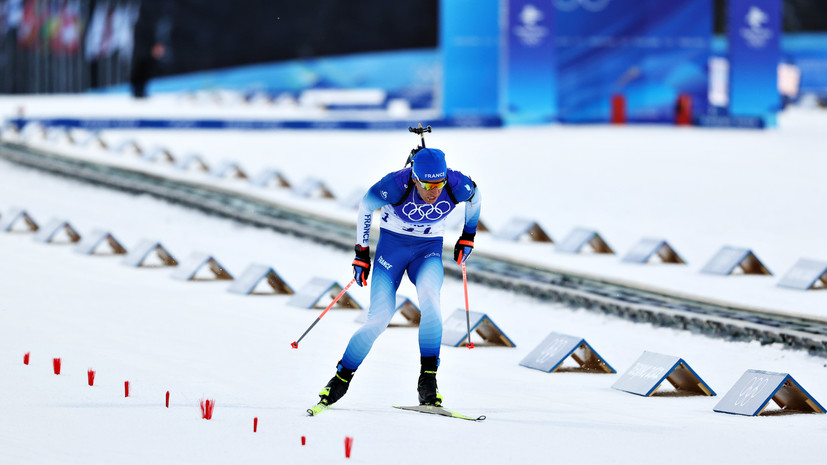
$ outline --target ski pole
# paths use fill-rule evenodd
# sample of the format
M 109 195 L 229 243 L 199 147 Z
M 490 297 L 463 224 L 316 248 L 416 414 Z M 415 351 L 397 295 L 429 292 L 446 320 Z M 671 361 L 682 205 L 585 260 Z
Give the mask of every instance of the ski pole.
M 465 301 L 466 314 L 467 328 L 467 342 L 466 346 L 470 349 L 474 349 L 474 345 L 471 341 L 470 318 L 470 314 L 468 296 L 468 292 L 466 270 L 466 266 L 464 261 L 462 261 L 462 272 L 464 289 Z
M 321 319 L 336 303 L 347 291 L 351 286 L 355 283 L 356 279 L 352 279 L 332 301 L 317 318 L 307 329 L 301 336 L 299 339 L 291 343 L 291 345 L 294 349 L 298 349 L 298 344 L 310 331 Z

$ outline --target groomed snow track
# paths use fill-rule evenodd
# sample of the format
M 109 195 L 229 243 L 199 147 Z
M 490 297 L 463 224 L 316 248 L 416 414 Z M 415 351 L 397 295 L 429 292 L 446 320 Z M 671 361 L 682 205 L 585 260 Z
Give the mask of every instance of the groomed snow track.
M 630 286 L 523 264 L 501 257 L 475 252 L 475 259 L 469 263 L 469 279 L 490 286 L 532 296 L 541 300 L 559 303 L 575 309 L 583 308 L 657 326 L 678 328 L 719 338 L 744 341 L 756 340 L 764 344 L 779 343 L 796 350 L 805 350 L 814 355 L 827 357 L 827 320 L 794 316 L 667 295 Z M 20 144 L 1 142 L 0 157 L 18 164 L 99 185 L 132 193 L 143 193 L 219 216 L 351 250 L 354 225 L 297 210 L 265 200 L 210 186 L 175 181 L 158 176 L 89 162 L 42 151 Z M 462 274 L 453 267 L 446 267 L 446 274 L 460 279 Z

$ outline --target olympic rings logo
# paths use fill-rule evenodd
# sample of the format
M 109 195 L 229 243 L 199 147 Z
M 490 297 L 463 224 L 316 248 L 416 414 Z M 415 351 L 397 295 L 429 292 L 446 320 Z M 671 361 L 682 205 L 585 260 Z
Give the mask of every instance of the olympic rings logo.
M 577 6 L 582 6 L 584 10 L 595 12 L 601 11 L 605 9 L 612 0 L 554 0 L 554 4 L 557 9 L 563 11 L 573 11 L 579 7 Z
M 767 378 L 757 377 L 753 377 L 749 384 L 739 393 L 738 398 L 733 404 L 737 406 L 744 406 L 756 396 L 760 390 L 766 386 L 769 380 Z
M 409 220 L 413 222 L 419 222 L 427 219 L 432 221 L 440 218 L 451 211 L 451 204 L 447 201 L 443 200 L 434 204 L 418 204 L 411 202 L 406 203 L 402 209 L 402 213 L 406 215 Z

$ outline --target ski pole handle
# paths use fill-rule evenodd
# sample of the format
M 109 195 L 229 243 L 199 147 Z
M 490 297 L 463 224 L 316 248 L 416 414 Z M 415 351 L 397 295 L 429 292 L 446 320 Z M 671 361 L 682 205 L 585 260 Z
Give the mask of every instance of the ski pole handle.
M 463 260 L 461 264 L 462 268 L 462 272 L 464 289 L 465 301 L 466 314 L 467 330 L 467 342 L 466 346 L 470 349 L 474 349 L 474 345 L 471 341 L 470 320 L 470 314 L 468 296 L 467 278 L 466 271 L 466 266 Z
M 298 348 L 298 344 L 310 331 L 321 319 L 336 303 L 347 291 L 355 282 L 356 280 L 354 277 L 331 302 L 317 318 L 305 331 L 298 340 L 291 343 L 292 348 L 296 349 Z

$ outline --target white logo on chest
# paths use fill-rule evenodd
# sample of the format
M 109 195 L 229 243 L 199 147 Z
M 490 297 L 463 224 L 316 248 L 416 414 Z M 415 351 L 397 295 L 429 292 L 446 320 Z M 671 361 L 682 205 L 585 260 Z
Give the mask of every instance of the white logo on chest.
M 415 222 L 426 220 L 436 220 L 440 218 L 451 211 L 451 206 L 450 202 L 444 200 L 433 204 L 417 204 L 413 202 L 406 203 L 402 208 L 402 212 L 410 221 Z

